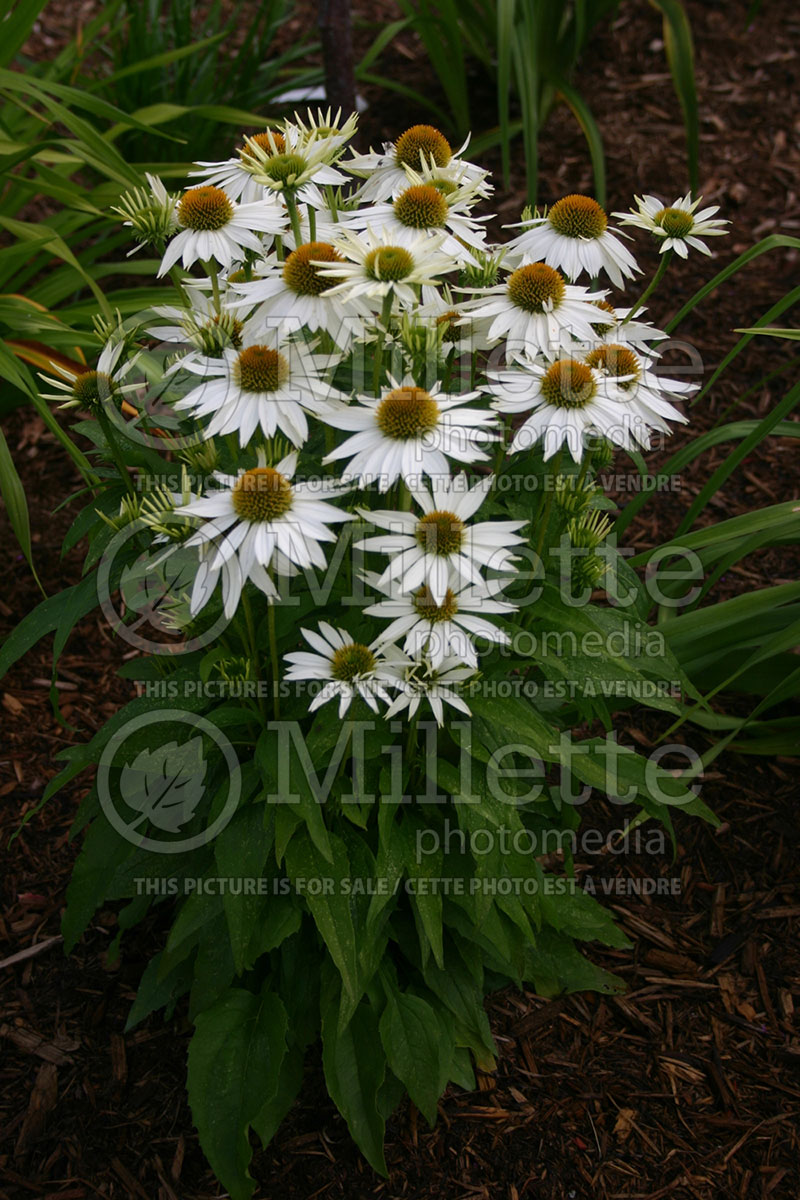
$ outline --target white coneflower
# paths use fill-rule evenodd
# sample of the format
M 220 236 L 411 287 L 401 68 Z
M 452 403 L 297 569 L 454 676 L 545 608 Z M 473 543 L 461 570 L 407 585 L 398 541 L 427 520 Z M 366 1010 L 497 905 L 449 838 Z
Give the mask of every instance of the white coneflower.
M 438 236 L 441 250 L 459 264 L 474 263 L 472 249 L 485 250 L 486 234 L 480 223 L 489 217 L 477 218 L 470 217 L 470 201 L 474 199 L 474 188 L 466 187 L 459 189 L 454 185 L 449 190 L 442 181 L 433 182 L 409 170 L 409 185 L 390 203 L 379 203 L 344 215 L 342 220 L 347 227 L 357 230 L 373 229 L 394 244 L 417 246 L 420 234 Z
M 125 341 L 108 342 L 101 352 L 95 368 L 87 368 L 77 374 L 66 369 L 55 361 L 50 361 L 50 369 L 57 374 L 56 378 L 39 374 L 44 381 L 58 389 L 55 393 L 42 393 L 42 398 L 59 402 L 59 406 L 64 409 L 79 408 L 94 414 L 101 413 L 112 407 L 117 408 L 126 393 L 134 391 L 141 386 L 138 382 L 123 383 L 124 378 L 136 363 L 136 356 L 119 366 L 119 360 L 125 348 Z
M 591 278 L 596 278 L 604 271 L 618 288 L 624 287 L 624 278 L 633 278 L 640 270 L 633 256 L 613 230 L 609 230 L 606 212 L 593 198 L 573 193 L 559 200 L 542 216 L 520 223 L 523 231 L 509 243 L 507 251 L 510 260 L 541 261 L 559 270 L 573 283 L 584 271 Z
M 701 239 L 705 237 L 725 235 L 728 231 L 722 227 L 730 223 L 726 219 L 712 219 L 719 210 L 719 206 L 711 206 L 696 212 L 703 198 L 692 201 L 690 192 L 683 197 L 675 200 L 672 205 L 666 206 L 656 197 L 649 195 L 634 198 L 637 208 L 629 212 L 612 214 L 624 223 L 650 231 L 660 242 L 660 254 L 672 249 L 682 258 L 687 259 L 689 246 L 707 255 L 712 253 Z
M 259 305 L 250 320 L 274 326 L 279 320 L 287 331 L 303 329 L 326 332 L 341 349 L 346 349 L 354 338 L 363 337 L 365 324 L 372 316 L 371 310 L 361 301 L 330 294 L 334 279 L 321 274 L 319 263 L 334 264 L 345 261 L 331 243 L 315 241 L 301 246 L 288 254 L 282 263 L 274 255 L 257 265 L 258 278 L 251 282 L 242 282 L 231 285 L 235 298 L 228 301 L 228 307 L 234 310 Z
M 628 318 L 633 309 L 622 307 L 616 307 L 606 300 L 594 301 L 596 307 L 607 315 L 602 325 L 594 325 L 592 339 L 585 345 L 587 351 L 597 345 L 604 343 L 620 343 L 641 346 L 647 350 L 647 343 L 662 341 L 668 337 L 666 333 L 648 321 Z M 647 309 L 636 307 L 637 316 L 643 316 Z
M 244 321 L 226 308 L 224 291 L 221 310 L 219 312 L 205 285 L 208 280 L 194 280 L 185 289 L 189 303 L 186 307 L 169 305 L 153 307 L 152 313 L 170 323 L 162 325 L 154 325 L 147 328 L 148 335 L 161 341 L 191 347 L 187 352 L 195 359 L 198 355 L 217 356 L 225 349 L 240 350 L 244 344 L 255 342 L 255 327 L 251 321 Z M 179 363 L 169 369 L 174 370 L 185 363 L 184 357 Z
M 321 373 L 337 361 L 336 356 L 313 356 L 302 343 L 284 340 L 279 329 L 265 330 L 262 342 L 239 350 L 225 349 L 219 357 L 182 360 L 181 365 L 190 373 L 203 377 L 204 381 L 175 403 L 177 411 L 190 411 L 195 418 L 212 417 L 204 432 L 207 439 L 219 434 L 238 433 L 240 445 L 245 446 L 259 427 L 268 439 L 280 430 L 297 446 L 303 445 L 309 435 L 306 411 L 318 416 L 328 411 L 330 403 L 343 403 L 346 398 L 322 380 Z
M 284 154 L 286 147 L 285 138 L 278 127 L 251 135 L 245 135 L 236 154 L 227 160 L 212 162 L 197 162 L 190 175 L 201 178 L 205 184 L 222 188 L 232 201 L 248 203 L 264 200 L 269 194 L 264 185 L 253 178 L 253 170 L 258 161 L 254 156 L 253 145 L 259 146 L 265 155 Z
M 309 185 L 314 184 L 324 187 L 330 185 L 337 187 L 346 183 L 348 178 L 330 163 L 339 155 L 335 148 L 326 140 L 305 139 L 300 130 L 287 123 L 282 127 L 284 143 L 283 153 L 276 153 L 253 139 L 246 140 L 247 154 L 243 162 L 251 170 L 253 179 L 274 194 L 288 193 L 303 203 L 308 203 L 316 193 L 305 191 Z
M 202 518 L 205 523 L 184 544 L 204 548 L 201 564 L 206 573 L 197 595 L 192 598 L 192 616 L 207 602 L 223 568 L 226 590 L 224 614 L 230 619 L 236 611 L 243 588 L 249 579 L 271 599 L 277 592 L 268 571 L 272 568 L 279 574 L 293 574 L 296 568 L 326 567 L 323 543 L 335 541 L 337 535 L 328 527 L 354 518 L 329 502 L 343 490 L 338 481 L 292 483 L 298 456 L 292 452 L 274 467 L 266 466 L 264 456 L 259 456 L 259 465 L 234 477 L 214 473 L 217 490 L 174 511 L 180 515 Z
M 128 253 L 129 257 L 147 245 L 162 249 L 165 242 L 177 230 L 177 218 L 175 210 L 178 197 L 169 193 L 160 178 L 146 172 L 145 177 L 149 187 L 149 192 L 143 188 L 135 188 L 121 195 L 119 204 L 110 209 L 124 218 L 123 224 L 133 229 L 139 241 Z
M 401 384 L 390 378 L 391 389 L 380 398 L 360 397 L 358 404 L 319 415 L 325 423 L 354 434 L 322 460 L 325 464 L 346 458 L 350 458 L 342 477 L 363 487 L 375 482 L 383 493 L 399 478 L 410 486 L 420 485 L 423 475 L 433 478 L 450 475 L 448 456 L 464 464 L 488 459 L 483 447 L 498 440 L 495 413 L 468 405 L 478 397 L 478 392 L 443 396 L 438 381 L 429 391 L 418 386 L 408 377 Z
M 475 669 L 478 663 L 478 652 L 473 638 L 480 638 L 491 644 L 508 645 L 511 639 L 505 632 L 479 614 L 507 614 L 516 611 L 514 604 L 495 598 L 511 581 L 506 578 L 466 585 L 456 574 L 452 574 L 442 602 L 437 604 L 429 588 L 424 584 L 410 594 L 403 594 L 397 585 L 381 588 L 376 575 L 365 571 L 364 578 L 375 589 L 384 593 L 387 598 L 365 608 L 363 613 L 391 621 L 376 640 L 380 646 L 403 639 L 403 651 L 416 659 L 427 657 L 432 667 L 437 668 L 450 656 Z
M 414 306 L 418 300 L 416 288 L 422 286 L 424 299 L 428 300 L 441 277 L 456 269 L 451 256 L 442 253 L 442 237 L 428 237 L 424 232 L 408 239 L 401 246 L 387 235 L 369 230 L 359 234 L 342 228 L 333 243 L 336 250 L 346 261 L 333 263 L 317 262 L 321 276 L 331 278 L 330 294 L 337 294 L 349 299 L 363 298 L 380 304 L 389 293 L 403 306 Z
M 475 185 L 477 195 L 488 196 L 491 191 L 486 171 L 460 157 L 468 146 L 469 137 L 454 154 L 448 141 L 440 131 L 429 125 L 415 125 L 406 130 L 394 143 L 385 143 L 382 152 L 371 151 L 367 154 L 356 154 L 341 164 L 351 173 L 367 179 L 358 192 L 360 202 L 380 202 L 395 196 L 408 187 L 407 167 L 418 172 L 426 168 L 436 172 L 439 178 L 456 182 L 467 181 Z
M 430 705 L 438 725 L 443 726 L 445 704 L 469 716 L 472 711 L 459 694 L 461 686 L 475 675 L 474 669 L 463 664 L 460 658 L 453 656 L 445 657 L 438 667 L 434 668 L 426 659 L 415 660 L 397 651 L 387 663 L 387 670 L 391 675 L 398 693 L 385 713 L 386 720 L 390 719 L 407 709 L 409 719 L 415 716 L 421 704 L 425 701 Z
M 507 338 L 506 357 L 512 359 L 556 352 L 564 337 L 591 340 L 593 326 L 604 323 L 604 315 L 593 302 L 605 297 L 605 292 L 590 292 L 582 287 L 569 285 L 558 271 L 544 263 L 525 264 L 513 271 L 503 283 L 488 289 L 466 305 L 467 311 L 476 318 L 492 318 L 488 333 L 489 338 Z
M 584 450 L 585 434 L 596 433 L 627 447 L 631 439 L 620 418 L 619 405 L 604 393 L 599 372 L 585 362 L 572 358 L 561 358 L 548 365 L 521 361 L 516 365 L 503 369 L 488 371 L 487 390 L 495 396 L 494 407 L 505 413 L 531 413 L 524 424 L 517 429 L 510 448 L 511 453 L 527 449 L 541 440 L 545 461 L 549 460 L 565 443 L 575 461 L 580 461 Z
M 499 339 L 489 337 L 489 330 L 492 322 L 492 318 L 478 318 L 468 307 L 469 302 L 464 300 L 463 296 L 454 297 L 449 287 L 445 286 L 440 290 L 434 290 L 432 296 L 423 304 L 418 305 L 410 316 L 419 323 L 429 325 L 438 330 L 443 354 L 447 354 L 454 348 L 459 355 L 488 350 L 497 344 Z
M 342 122 L 342 110 L 338 109 L 335 114 L 329 106 L 324 112 L 319 107 L 315 114 L 309 106 L 305 119 L 295 111 L 292 121 L 286 121 L 284 127 L 296 131 L 293 142 L 300 147 L 311 144 L 324 148 L 332 160 L 337 157 L 356 132 L 358 121 L 358 114 L 352 113 Z
M 242 260 L 246 249 L 262 254 L 264 247 L 258 233 L 279 234 L 286 228 L 287 218 L 280 206 L 263 202 L 236 205 L 224 191 L 216 186 L 207 185 L 190 189 L 184 193 L 177 205 L 177 219 L 180 230 L 168 245 L 157 274 L 161 278 L 180 259 L 187 270 L 194 262 L 215 260 L 222 268 L 230 269 L 233 263 Z
M 401 592 L 411 592 L 425 584 L 436 604 L 443 604 L 449 582 L 454 574 L 465 583 L 481 584 L 483 570 L 513 572 L 515 560 L 511 549 L 525 541 L 517 531 L 527 523 L 523 520 L 497 520 L 468 524 L 491 490 L 492 477 L 481 480 L 471 488 L 464 473 L 451 479 L 434 478 L 430 491 L 422 487 L 412 488 L 412 494 L 422 511 L 422 516 L 402 511 L 359 511 L 360 516 L 387 532 L 364 539 L 356 544 L 360 548 L 389 555 L 391 560 L 377 582 L 382 588 L 396 579 Z
M 283 678 L 288 682 L 305 681 L 317 681 L 325 684 L 308 706 L 308 711 L 312 712 L 331 699 L 339 698 L 338 717 L 342 719 L 353 700 L 360 696 L 373 712 L 378 712 L 378 699 L 389 705 L 392 699 L 386 689 L 394 684 L 394 677 L 387 669 L 384 659 L 375 642 L 368 645 L 355 641 L 347 631 L 322 621 L 318 625 L 319 633 L 301 627 L 302 634 L 315 652 L 299 651 L 286 654 L 284 659 L 292 665 Z
M 688 419 L 665 397 L 679 398 L 685 397 L 697 390 L 698 385 L 668 378 L 655 372 L 656 362 L 630 345 L 607 343 L 595 348 L 586 355 L 585 361 L 599 376 L 599 387 L 605 398 L 617 404 L 618 422 L 642 447 L 649 448 L 649 430 L 655 429 L 663 433 L 670 433 L 669 420 L 686 424 Z

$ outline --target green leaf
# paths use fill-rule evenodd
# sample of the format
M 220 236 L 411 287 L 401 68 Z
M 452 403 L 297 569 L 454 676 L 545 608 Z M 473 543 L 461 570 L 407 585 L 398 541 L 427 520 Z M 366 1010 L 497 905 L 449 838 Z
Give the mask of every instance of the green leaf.
M 340 1021 L 340 988 L 334 973 L 329 970 L 324 973 L 321 1005 L 322 1021 L 323 1068 L 328 1091 L 345 1120 L 354 1139 L 373 1168 L 381 1175 L 388 1176 L 383 1147 L 385 1123 L 379 1108 L 378 1096 L 386 1071 L 386 1059 L 380 1048 L 381 1044 L 377 1017 L 366 1001 L 359 1004 L 343 1028 Z
M 452 946 L 448 952 L 444 971 L 430 961 L 423 971 L 426 985 L 444 1004 L 455 1019 L 456 1044 L 470 1048 L 480 1069 L 487 1071 L 494 1071 L 496 1049 L 487 1017 L 483 1005 L 483 988 L 478 985 Z
M 631 943 L 607 911 L 591 896 L 579 889 L 556 892 L 542 887 L 540 899 L 542 919 L 557 931 L 585 941 L 598 941 L 606 945 L 629 950 Z
M 417 1106 L 432 1127 L 435 1123 L 440 1092 L 439 1078 L 449 1071 L 449 1062 L 443 1070 L 442 1054 L 447 1048 L 443 1041 L 435 1010 L 425 999 L 410 992 L 396 993 L 390 990 L 386 1007 L 380 1021 L 380 1035 L 390 1068 L 406 1087 L 413 1103 Z
M 604 149 L 600 130 L 590 109 L 578 91 L 564 80 L 560 78 L 556 83 L 558 92 L 572 112 L 584 135 L 590 153 L 594 178 L 594 195 L 597 201 L 602 207 L 606 207 L 606 177 Z
M 306 887 L 305 896 L 306 902 L 333 961 L 341 976 L 347 1001 L 342 1007 L 345 1012 L 354 1010 L 362 992 L 358 964 L 358 951 L 349 898 L 345 893 L 345 883 L 349 882 L 351 874 L 349 858 L 344 844 L 340 838 L 331 834 L 330 841 L 334 861 L 330 864 L 307 837 L 294 837 L 286 849 L 287 870 L 292 880 L 324 881 L 319 890 Z M 326 880 L 330 881 L 330 888 L 323 885 Z
M 151 959 L 142 975 L 134 1002 L 130 1010 L 125 1027 L 125 1033 L 134 1028 L 152 1013 L 162 1008 L 167 1008 L 167 1020 L 178 999 L 190 989 L 192 974 L 192 967 L 190 961 L 182 961 L 174 970 L 161 977 L 160 972 L 161 953 Z
M 772 234 L 746 250 L 702 287 L 686 302 L 666 327 L 666 332 L 672 334 L 677 327 L 701 301 L 723 283 L 734 276 L 737 272 L 754 259 L 775 249 L 800 249 L 800 239 L 792 236 L 780 234 Z
M 233 1200 L 250 1200 L 255 1185 L 248 1173 L 251 1154 L 247 1131 L 267 1103 L 277 1094 L 286 1046 L 287 1015 L 279 997 L 265 988 L 259 995 L 240 989 L 231 989 L 215 1006 L 198 1015 L 188 1057 L 188 1088 L 190 1105 L 203 1150 L 214 1171 Z
M 215 845 L 215 857 L 220 876 L 227 879 L 260 879 L 275 837 L 272 828 L 264 828 L 263 806 L 255 802 L 236 814 L 232 822 L 218 835 Z M 253 964 L 252 949 L 259 922 L 272 923 L 272 897 L 246 894 L 244 888 L 237 894 L 226 888 L 223 900 L 234 961 L 238 974 Z
M 29 514 L 24 488 L 17 472 L 4 435 L 0 429 L 0 490 L 7 509 L 9 520 L 25 557 L 41 590 L 44 591 L 37 575 L 33 564 Z
M 533 983 L 539 996 L 553 997 L 563 993 L 590 990 L 608 994 L 626 991 L 624 981 L 593 963 L 579 952 L 570 938 L 546 926 L 537 934 L 536 945 L 529 948 L 526 957 L 527 962 L 525 978 Z
M 757 335 L 764 335 L 776 337 L 789 340 L 800 340 L 800 329 L 792 328 L 761 327 L 756 326 L 747 328 L 735 329 L 734 332 Z
M 252 1120 L 251 1124 L 264 1146 L 269 1143 L 285 1117 L 302 1086 L 304 1075 L 304 1056 L 302 1048 L 296 1044 L 289 1047 L 281 1065 L 277 1088 L 274 1096 L 270 1098 Z
M 108 896 L 110 887 L 118 866 L 134 853 L 135 847 L 118 834 L 103 815 L 93 822 L 85 838 L 68 886 L 62 926 L 65 948 L 68 953 L 73 949 L 96 911 Z
M 329 837 L 323 814 L 323 805 L 314 793 L 309 778 L 315 767 L 304 741 L 299 746 L 290 738 L 287 752 L 283 750 L 276 729 L 264 729 L 259 737 L 255 753 L 257 763 L 270 793 L 279 796 L 278 784 L 281 774 L 276 768 L 280 756 L 288 752 L 286 764 L 287 777 L 292 793 L 300 799 L 291 805 L 282 798 L 278 806 L 278 814 L 283 833 L 288 823 L 290 836 L 299 820 L 304 821 L 315 845 L 321 854 L 329 863 L 333 861 Z M 286 844 L 278 839 L 281 852 Z M 279 852 L 278 861 L 283 856 Z
M 691 25 L 681 0 L 651 0 L 652 5 L 660 10 L 663 16 L 665 52 L 672 76 L 674 87 L 682 108 L 686 133 L 690 188 L 693 194 L 697 195 L 699 176 L 699 119 L 694 67 L 694 52 Z
M 12 62 L 28 38 L 48 0 L 9 0 L 3 0 L 0 10 L 0 18 L 2 22 L 3 37 L 0 46 L 0 65 L 5 66 Z

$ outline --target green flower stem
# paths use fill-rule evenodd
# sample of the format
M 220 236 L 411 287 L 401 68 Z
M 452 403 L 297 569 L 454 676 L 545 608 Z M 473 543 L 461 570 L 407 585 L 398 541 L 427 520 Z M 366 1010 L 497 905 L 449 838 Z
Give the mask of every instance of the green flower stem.
M 590 448 L 586 450 L 582 464 L 576 481 L 575 488 L 576 493 L 580 492 L 587 475 L 594 453 L 593 449 Z
M 547 491 L 544 501 L 544 505 L 537 517 L 540 527 L 535 550 L 537 557 L 541 558 L 544 543 L 552 509 L 555 487 L 550 486 Z M 554 484 L 559 472 L 564 448 L 562 444 L 554 458 L 550 475 L 544 476 Z
M 506 440 L 508 432 L 508 425 L 510 418 L 508 415 L 501 416 L 502 426 L 500 439 L 497 444 L 492 470 L 491 492 L 493 493 L 497 487 L 497 483 L 506 452 Z
M 455 347 L 453 347 L 447 356 L 445 363 L 445 367 L 442 382 L 442 390 L 445 394 L 449 394 L 451 385 L 455 356 Z
M 97 409 L 97 419 L 110 451 L 113 460 L 126 487 L 128 492 L 132 497 L 136 494 L 130 475 L 120 448 L 117 442 L 113 427 L 107 415 L 102 409 Z
M 334 222 L 338 224 L 338 210 L 336 200 L 336 195 L 332 185 L 328 184 L 325 189 L 329 210 Z
M 181 275 L 180 268 L 174 263 L 170 269 L 169 274 L 180 296 L 182 301 L 185 305 L 189 306 L 189 301 L 186 293 Z
M 375 346 L 375 355 L 373 368 L 372 391 L 375 396 L 380 396 L 380 383 L 383 364 L 383 352 L 385 339 L 391 317 L 394 298 L 394 289 L 390 288 L 384 298 L 378 328 L 378 336 Z
M 216 312 L 219 315 L 221 311 L 221 303 L 219 285 L 219 270 L 218 266 L 214 260 L 208 260 L 205 265 L 212 284 L 213 301 Z
M 411 493 L 403 480 L 398 481 L 397 506 L 400 511 L 409 512 L 411 509 Z
M 409 761 L 414 757 L 417 747 L 417 732 L 419 713 L 419 708 L 411 721 L 405 748 L 405 758 Z
M 246 622 L 249 648 L 250 670 L 251 677 L 254 681 L 258 681 L 260 674 L 260 659 L 256 635 L 255 624 L 249 595 L 245 586 L 242 591 L 242 605 Z M 259 696 L 258 703 L 262 716 L 266 717 L 265 705 L 263 696 Z
M 295 240 L 295 248 L 299 247 L 303 242 L 297 205 L 294 195 L 288 191 L 285 194 L 285 200 L 290 219 Z
M 278 261 L 283 262 L 285 257 L 284 252 L 283 239 L 280 235 L 276 235 L 275 240 L 275 248 Z
M 268 628 L 273 686 L 273 718 L 279 721 L 280 717 L 279 683 L 280 685 L 275 614 L 275 603 L 274 599 L 268 599 Z M 270 570 L 270 579 L 273 574 Z
M 673 253 L 670 249 L 663 254 L 662 253 L 658 268 L 653 278 L 639 299 L 620 324 L 623 325 L 632 319 L 643 307 L 645 303 L 656 289 L 660 283 L 665 274 Z
M 307 204 L 306 207 L 309 223 L 309 240 L 312 242 L 316 241 L 316 211 L 311 204 Z

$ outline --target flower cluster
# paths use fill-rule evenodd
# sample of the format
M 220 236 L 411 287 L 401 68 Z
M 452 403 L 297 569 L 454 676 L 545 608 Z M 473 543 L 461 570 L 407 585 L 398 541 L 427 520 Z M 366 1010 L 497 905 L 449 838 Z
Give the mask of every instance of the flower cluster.
M 349 153 L 356 118 L 311 111 L 242 139 L 230 160 L 197 164 L 188 188 L 172 196 L 157 179 L 123 199 L 118 211 L 138 240 L 160 254 L 159 276 L 172 279 L 176 297 L 150 315 L 135 355 L 121 333 L 104 349 L 96 370 L 58 382 L 68 401 L 106 417 L 122 412 L 144 420 L 146 386 L 136 392 L 134 367 L 156 340 L 170 352 L 159 386 L 177 432 L 212 447 L 204 461 L 227 469 L 208 469 L 200 494 L 177 496 L 172 510 L 190 525 L 182 544 L 197 549 L 197 574 L 187 603 L 191 620 L 221 591 L 225 616 L 233 620 L 252 585 L 274 606 L 291 578 L 330 566 L 330 551 L 348 523 L 358 523 L 354 546 L 365 558 L 357 579 L 366 596 L 358 624 L 371 630 L 362 642 L 336 620 L 301 630 L 309 648 L 287 653 L 284 680 L 318 684 L 310 709 L 336 696 L 342 716 L 355 698 L 389 717 L 427 701 L 441 722 L 445 704 L 469 712 L 459 688 L 477 672 L 480 650 L 509 642 L 501 621 L 512 613 L 520 546 L 541 544 L 542 508 L 480 520 L 482 504 L 497 512 L 497 479 L 507 455 L 533 451 L 557 473 L 585 460 L 592 439 L 633 452 L 684 418 L 674 403 L 693 389 L 659 370 L 661 332 L 644 319 L 642 306 L 618 307 L 608 295 L 641 274 L 625 238 L 592 197 L 570 194 L 540 213 L 527 211 L 502 245 L 490 242 L 482 207 L 493 193 L 487 174 L 432 126 L 416 125 L 377 152 Z M 724 231 L 689 197 L 666 207 L 648 195 L 621 221 L 651 230 L 663 250 L 707 249 L 697 236 Z M 576 542 L 599 542 L 607 527 L 596 514 L 567 526 Z

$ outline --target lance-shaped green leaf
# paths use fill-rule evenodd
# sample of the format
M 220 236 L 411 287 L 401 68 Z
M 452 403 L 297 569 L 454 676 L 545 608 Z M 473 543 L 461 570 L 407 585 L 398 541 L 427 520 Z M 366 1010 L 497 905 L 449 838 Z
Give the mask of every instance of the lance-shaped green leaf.
M 425 999 L 410 992 L 400 993 L 390 992 L 386 1008 L 380 1020 L 380 1035 L 390 1068 L 406 1087 L 413 1103 L 417 1106 L 431 1126 L 435 1123 L 440 1092 L 440 1079 L 448 1075 L 454 1045 L 444 1042 L 435 1010 Z M 441 1062 L 444 1055 L 448 1060 L 446 1066 Z
M 215 1005 L 197 1017 L 195 1033 L 189 1047 L 188 1070 L 188 1089 L 191 1108 L 204 1153 L 232 1200 L 249 1200 L 255 1185 L 248 1172 L 251 1154 L 247 1130 L 279 1089 L 281 1067 L 286 1051 L 287 1016 L 280 997 L 265 989 L 258 995 L 242 989 L 230 989 Z
M 386 1059 L 382 1052 L 377 1017 L 367 1002 L 359 1004 L 346 1024 L 341 1023 L 341 994 L 335 973 L 327 970 L 324 975 L 321 1005 L 322 1016 L 323 1067 L 329 1092 L 348 1125 L 352 1136 L 374 1169 L 384 1176 L 388 1174 L 384 1157 L 383 1142 L 385 1123 L 378 1104 L 379 1092 L 386 1072 Z

